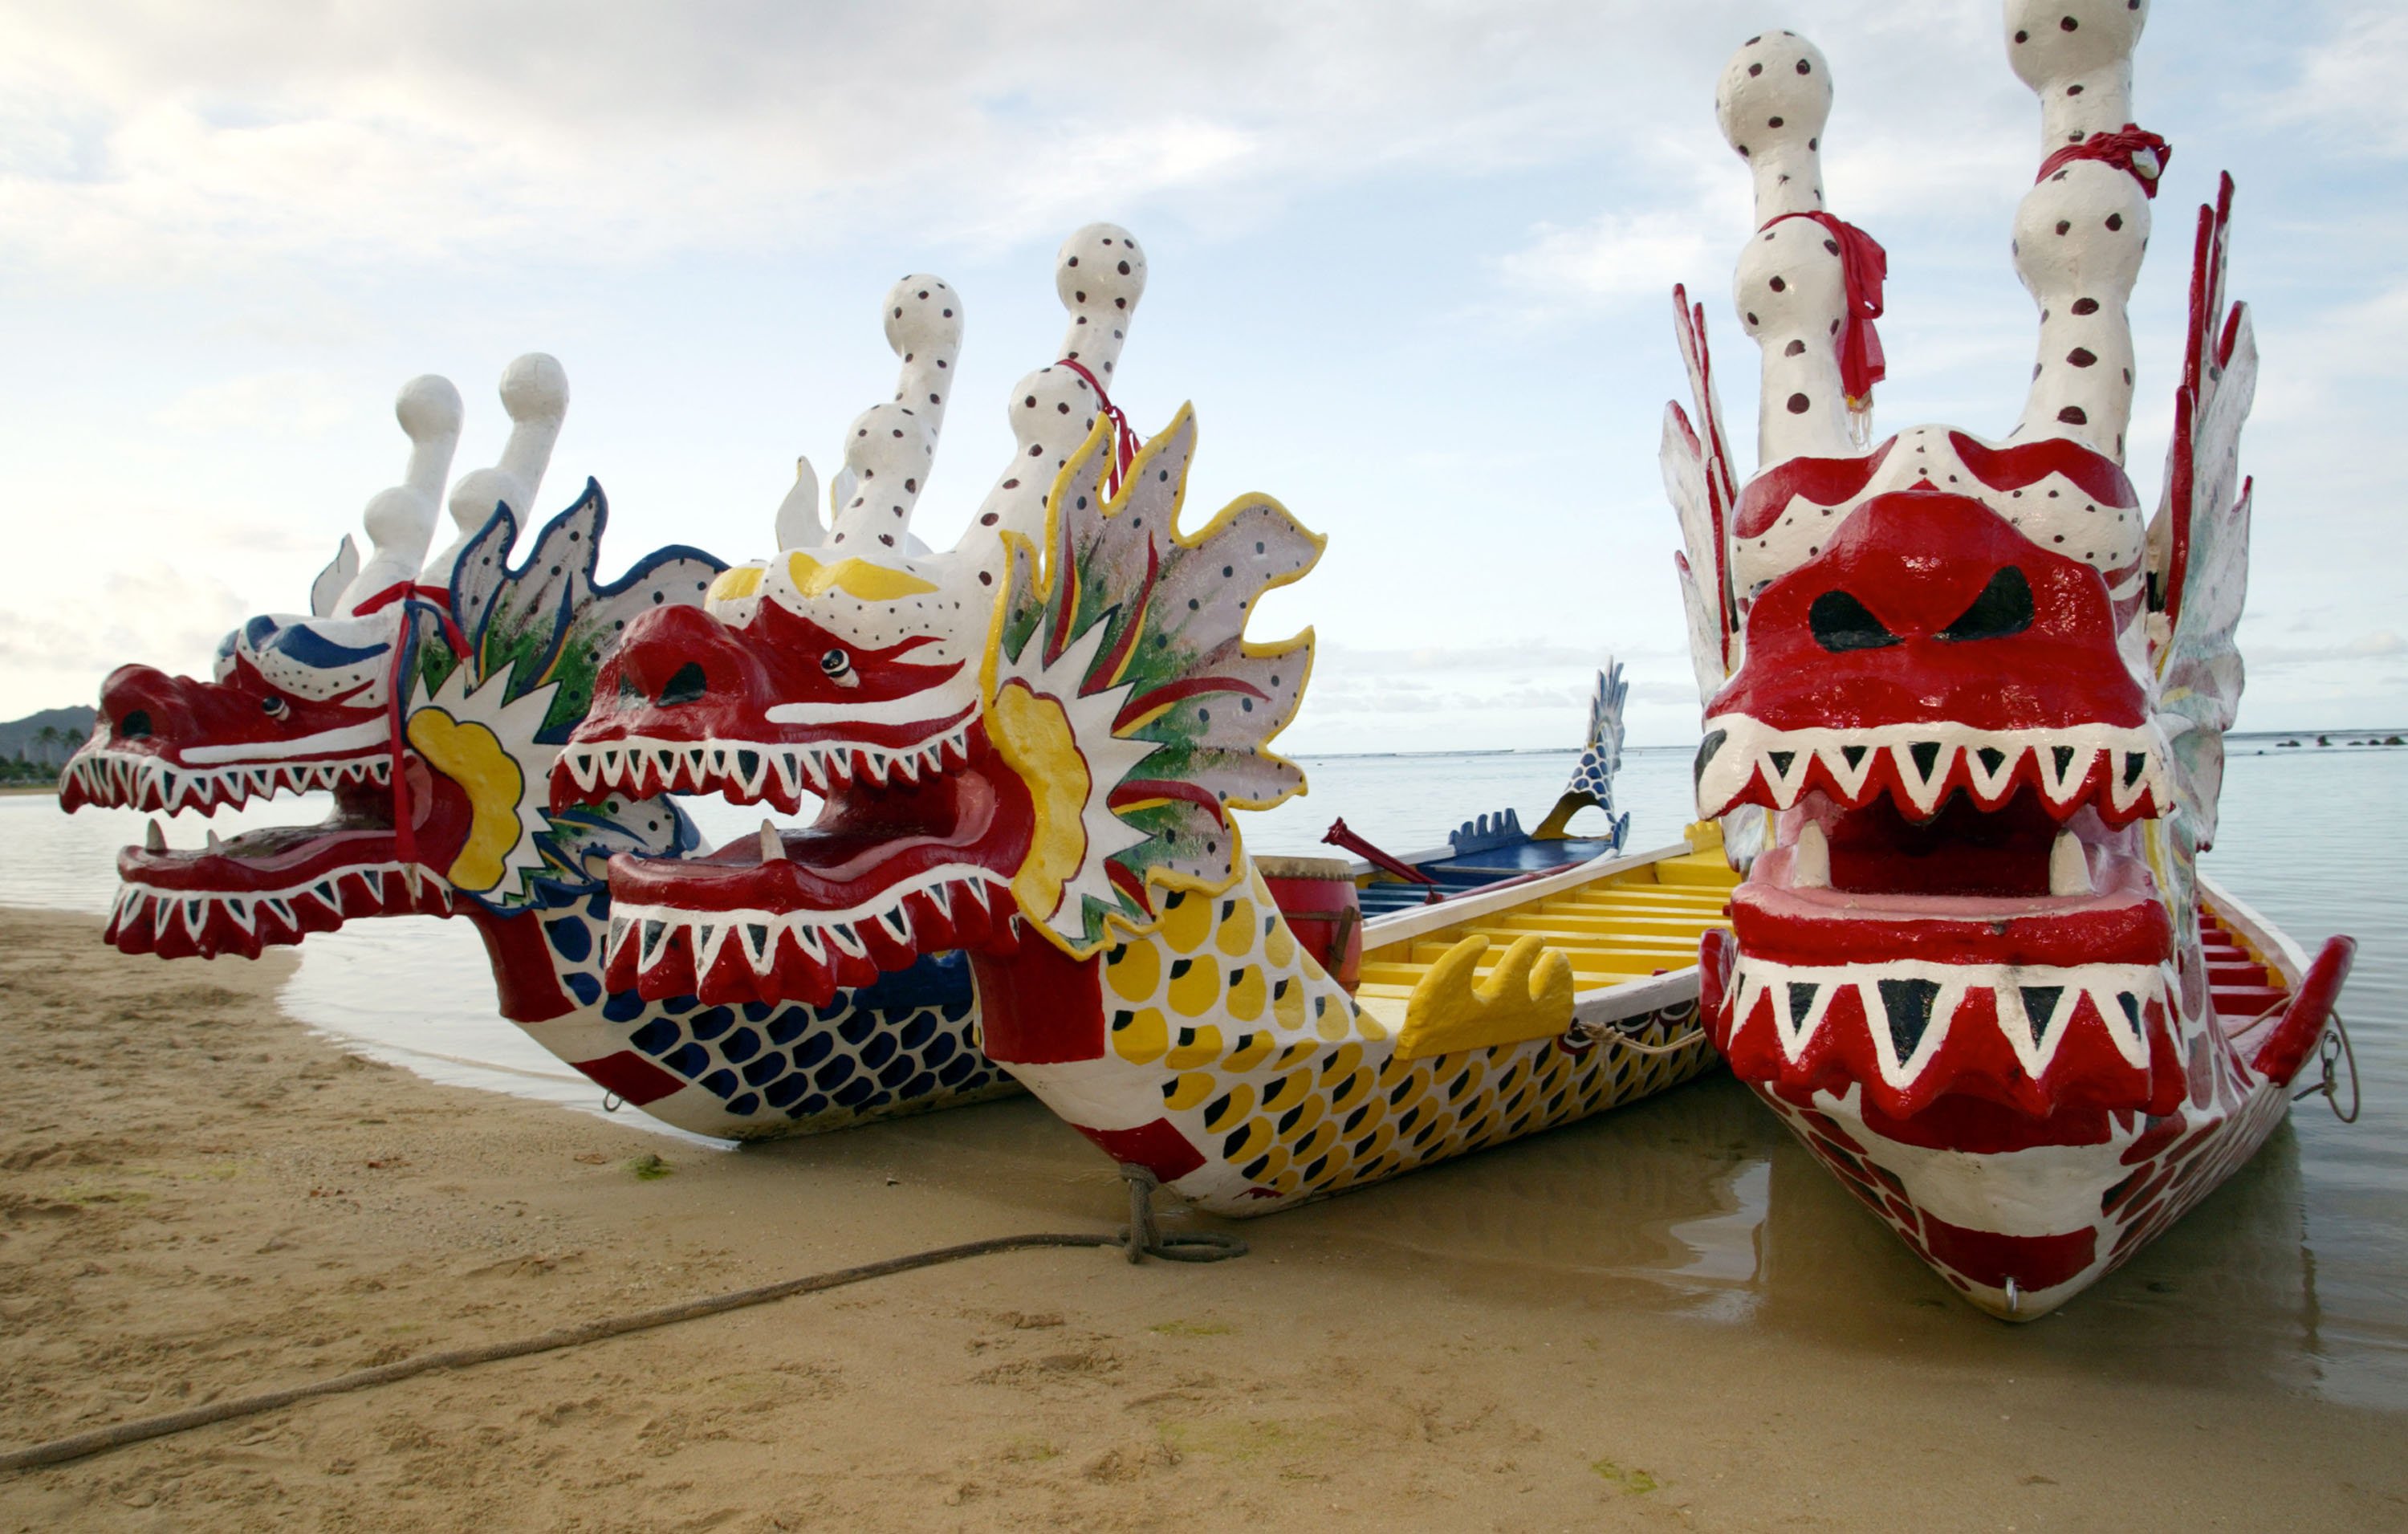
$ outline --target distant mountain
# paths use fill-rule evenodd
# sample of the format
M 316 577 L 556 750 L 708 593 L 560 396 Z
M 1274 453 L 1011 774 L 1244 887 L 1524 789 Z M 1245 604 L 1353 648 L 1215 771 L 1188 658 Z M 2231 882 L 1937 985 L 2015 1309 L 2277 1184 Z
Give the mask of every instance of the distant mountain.
M 80 705 L 41 710 L 15 721 L 0 724 L 0 758 L 22 757 L 28 761 L 54 765 L 62 763 L 91 735 L 97 715 L 94 708 Z M 47 728 L 58 733 L 46 738 L 42 732 Z

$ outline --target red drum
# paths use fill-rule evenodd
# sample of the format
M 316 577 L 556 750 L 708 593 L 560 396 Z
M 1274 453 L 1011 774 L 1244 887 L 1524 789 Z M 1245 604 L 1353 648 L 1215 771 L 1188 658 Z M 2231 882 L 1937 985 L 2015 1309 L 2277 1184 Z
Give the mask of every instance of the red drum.
M 1359 981 L 1363 951 L 1362 924 L 1357 890 L 1350 864 L 1342 859 L 1256 855 L 1254 861 L 1282 912 L 1303 947 L 1350 993 Z

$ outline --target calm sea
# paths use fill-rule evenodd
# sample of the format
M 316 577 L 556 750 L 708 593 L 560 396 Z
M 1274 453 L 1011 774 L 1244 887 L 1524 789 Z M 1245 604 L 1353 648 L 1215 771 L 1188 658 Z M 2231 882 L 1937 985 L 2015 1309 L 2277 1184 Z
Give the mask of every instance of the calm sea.
M 2211 872 L 2312 950 L 2330 932 L 2348 931 L 2361 945 L 2344 1003 L 2363 1082 L 2364 1111 L 2353 1126 L 2310 1099 L 2249 1167 L 2124 1270 L 2011 1345 L 2102 1355 L 2205 1382 L 2267 1383 L 2363 1404 L 2408 1409 L 2408 910 L 2391 879 L 2408 858 L 2408 750 L 2280 748 L 2270 738 L 2234 740 Z M 1323 1208 L 1333 1232 L 1498 1266 L 1637 1283 L 1706 1319 L 1755 1325 L 1921 1303 L 1938 1287 L 1889 1235 L 1838 1192 L 1745 1092 L 1722 1075 L 1660 1098 Z M 308 941 L 284 999 L 292 1011 L 350 1046 L 440 1080 L 598 1112 L 599 1093 L 496 1019 L 481 943 L 464 922 L 373 920 Z M 1248 844 L 1257 852 L 1311 853 L 1334 817 L 1393 852 L 1426 849 L 1472 814 L 1512 808 L 1530 824 L 1550 807 L 1576 758 L 1565 752 L 1305 758 L 1312 794 L 1249 821 Z M 142 817 L 121 811 L 62 815 L 50 798 L 0 797 L 0 903 L 105 913 L 114 894 L 114 849 L 141 837 Z M 1689 751 L 1629 752 L 1617 790 L 1640 849 L 1670 841 L 1689 816 Z M 217 828 L 305 822 L 323 809 L 280 803 L 210 822 Z M 714 800 L 695 805 L 706 835 L 724 840 L 758 822 Z M 1969 1350 L 1994 1350 L 1998 1326 L 1969 1312 L 1951 1330 Z M 197 842 L 201 824 L 189 815 L 168 825 L 172 842 Z

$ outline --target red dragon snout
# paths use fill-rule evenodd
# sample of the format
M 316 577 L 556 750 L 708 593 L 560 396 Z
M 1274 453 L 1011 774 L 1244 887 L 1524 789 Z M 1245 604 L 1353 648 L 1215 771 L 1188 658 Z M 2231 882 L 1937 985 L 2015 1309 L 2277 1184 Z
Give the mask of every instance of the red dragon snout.
M 595 708 L 554 766 L 551 790 L 555 809 L 621 795 L 640 797 L 665 793 L 719 793 L 738 803 L 767 802 L 794 813 L 805 794 L 825 796 L 856 781 L 908 783 L 963 766 L 975 697 L 958 692 L 966 663 L 927 664 L 916 658 L 936 641 L 923 633 L 876 646 L 848 639 L 774 602 L 764 602 L 749 623 L 733 626 L 700 608 L 666 608 L 634 621 L 597 674 Z
M 215 810 L 281 791 L 337 790 L 389 779 L 390 724 L 385 709 L 294 695 L 270 685 L 247 659 L 236 657 L 223 681 L 206 682 L 139 666 L 120 667 L 104 682 L 96 731 L 62 773 L 61 803 L 70 812 L 87 804 L 146 810 Z

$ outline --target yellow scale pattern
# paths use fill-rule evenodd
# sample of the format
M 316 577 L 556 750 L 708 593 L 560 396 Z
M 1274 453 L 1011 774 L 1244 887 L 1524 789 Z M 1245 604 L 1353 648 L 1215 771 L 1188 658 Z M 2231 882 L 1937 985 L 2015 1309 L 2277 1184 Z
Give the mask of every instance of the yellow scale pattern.
M 1674 1085 L 1706 1069 L 1714 1058 L 1705 1039 L 1666 1054 L 1644 1054 L 1606 1039 L 1576 1054 L 1553 1038 L 1406 1061 L 1394 1057 L 1394 1020 L 1422 970 L 1464 936 L 1483 932 L 1498 939 L 1493 954 L 1522 934 L 1538 930 L 1570 957 L 1584 990 L 1694 963 L 1699 935 L 1722 922 L 1722 907 L 1737 879 L 1713 850 L 1629 869 L 1569 893 L 1367 954 L 1361 994 L 1397 1003 L 1360 1008 L 1296 939 L 1256 871 L 1220 897 L 1168 893 L 1157 931 L 1106 951 L 1101 985 L 1111 1053 L 1123 1064 L 1158 1068 L 1163 1112 L 1207 1157 L 1207 1167 L 1178 1181 L 1179 1191 L 1208 1207 L 1242 1214 L 1359 1184 L 1585 1116 Z M 1659 1044 L 1692 1025 L 1694 1003 L 1623 1025 L 1640 1043 Z

